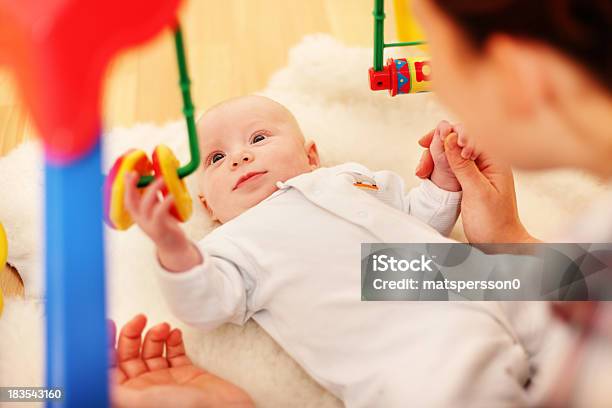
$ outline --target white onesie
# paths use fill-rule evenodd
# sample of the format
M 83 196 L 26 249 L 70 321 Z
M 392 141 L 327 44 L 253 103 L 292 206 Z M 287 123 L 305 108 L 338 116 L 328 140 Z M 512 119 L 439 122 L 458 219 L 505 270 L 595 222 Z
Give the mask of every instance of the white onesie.
M 404 183 L 398 175 L 387 171 L 373 172 L 358 164 L 349 164 L 319 169 L 278 184 L 279 190 L 257 205 L 215 230 L 198 243 L 204 262 L 183 274 L 160 271 L 159 278 L 163 292 L 173 312 L 185 323 L 208 330 L 227 322 L 243 325 L 251 316 L 320 384 L 342 400 L 347 407 L 467 406 L 474 407 L 521 406 L 526 402 L 523 386 L 529 375 L 528 359 L 496 302 L 361 302 L 361 243 L 388 242 L 452 242 L 439 233 L 447 234 L 457 220 L 461 193 L 445 192 L 427 180 L 404 196 Z M 355 181 L 376 184 L 378 190 L 355 187 Z

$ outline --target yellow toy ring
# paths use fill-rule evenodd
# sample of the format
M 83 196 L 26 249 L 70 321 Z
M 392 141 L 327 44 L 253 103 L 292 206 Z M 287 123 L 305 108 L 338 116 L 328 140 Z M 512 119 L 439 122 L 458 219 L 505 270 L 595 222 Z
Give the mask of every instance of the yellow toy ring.
M 170 149 L 164 145 L 158 145 L 153 152 L 153 167 L 155 171 L 156 177 L 162 177 L 164 181 L 164 186 L 161 191 L 165 198 L 169 193 L 174 198 L 174 202 L 170 210 L 171 214 L 180 221 L 184 222 L 191 216 L 192 210 L 192 202 L 191 197 L 187 189 L 184 181 L 178 177 L 177 171 L 179 167 L 180 163 Z
M 134 223 L 130 215 L 125 208 L 124 202 L 125 192 L 125 176 L 130 172 L 135 171 L 140 176 L 151 175 L 153 168 L 151 163 L 144 151 L 131 149 L 117 159 L 105 181 L 104 188 L 104 217 L 108 225 L 115 229 L 124 230 L 130 227 Z M 144 192 L 139 189 L 140 195 Z

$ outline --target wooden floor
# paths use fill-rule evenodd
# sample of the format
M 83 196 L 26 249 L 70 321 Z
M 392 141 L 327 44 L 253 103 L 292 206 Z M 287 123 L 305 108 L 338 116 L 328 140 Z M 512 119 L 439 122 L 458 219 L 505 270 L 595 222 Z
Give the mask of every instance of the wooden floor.
M 199 110 L 228 98 L 251 93 L 264 88 L 271 74 L 286 64 L 288 52 L 304 35 L 315 33 L 329 33 L 348 45 L 371 46 L 373 35 L 372 0 L 191 0 L 184 3 L 181 16 L 186 42 L 194 103 Z M 180 117 L 181 103 L 172 38 L 168 31 L 144 47 L 127 52 L 114 61 L 108 71 L 105 85 L 103 115 L 105 127 L 128 126 L 138 122 L 150 122 L 163 123 Z M 0 157 L 25 139 L 36 136 L 36 131 L 19 97 L 11 76 L 5 68 L 0 67 Z M 14 271 L 0 268 L 0 286 L 7 295 L 22 293 Z M 393 12 L 388 5 L 386 35 L 387 40 L 393 37 Z

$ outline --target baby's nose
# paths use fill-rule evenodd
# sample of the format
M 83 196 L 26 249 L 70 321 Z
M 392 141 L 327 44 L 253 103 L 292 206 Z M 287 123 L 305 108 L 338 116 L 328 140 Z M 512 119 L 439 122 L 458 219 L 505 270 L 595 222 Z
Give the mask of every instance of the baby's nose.
M 252 154 L 251 154 L 247 152 L 243 152 L 243 153 L 233 159 L 232 163 L 232 167 L 236 167 L 241 163 L 246 163 L 251 162 L 253 158 Z

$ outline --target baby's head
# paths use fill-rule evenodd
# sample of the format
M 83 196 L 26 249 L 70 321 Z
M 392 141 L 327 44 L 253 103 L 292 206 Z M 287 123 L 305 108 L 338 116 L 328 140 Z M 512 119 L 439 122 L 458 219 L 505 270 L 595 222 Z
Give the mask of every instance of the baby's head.
M 306 141 L 293 115 L 282 105 L 268 98 L 260 96 L 247 96 L 226 101 L 208 110 L 198 123 L 202 161 L 202 166 L 199 172 L 199 184 L 201 201 L 212 218 L 224 224 L 260 202 L 277 190 L 276 183 L 319 168 L 319 159 L 316 145 L 311 141 Z

